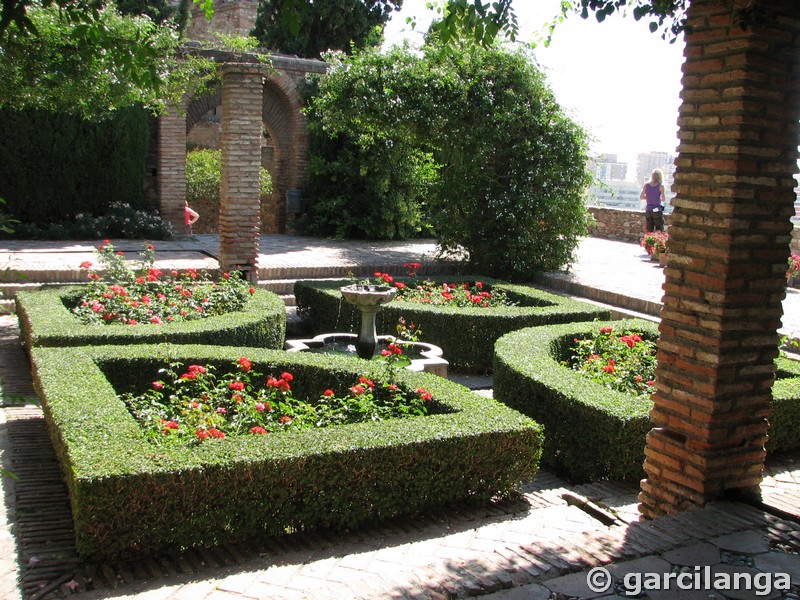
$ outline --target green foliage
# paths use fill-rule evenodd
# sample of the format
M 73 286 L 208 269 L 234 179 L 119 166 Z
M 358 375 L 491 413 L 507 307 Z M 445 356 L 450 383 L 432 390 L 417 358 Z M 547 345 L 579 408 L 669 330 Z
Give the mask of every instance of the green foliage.
M 385 89 L 380 82 L 386 77 L 396 86 L 398 76 L 419 77 L 408 70 L 414 68 L 414 59 L 407 52 L 393 51 L 386 55 L 371 52 L 359 54 L 345 70 L 341 55 L 326 55 L 336 66 L 335 74 L 320 79 L 307 112 L 309 123 L 309 201 L 296 224 L 298 231 L 310 235 L 363 239 L 401 239 L 418 235 L 425 228 L 424 209 L 427 195 L 437 169 L 431 152 L 419 146 L 414 136 L 400 129 L 393 130 L 378 121 L 374 126 L 368 120 L 388 110 L 394 113 L 392 119 L 400 119 L 399 110 L 408 111 L 408 106 L 390 108 Z M 350 133 L 347 122 L 350 118 L 359 118 L 359 110 L 350 110 L 349 101 L 364 109 L 362 126 Z M 341 111 L 346 113 L 333 125 Z
M 590 179 L 586 171 L 587 149 L 584 131 L 564 115 L 537 69 L 524 54 L 497 48 L 485 49 L 467 45 L 454 49 L 431 40 L 422 58 L 407 48 L 394 48 L 386 55 L 365 51 L 348 58 L 330 54 L 331 69 L 319 82 L 319 89 L 311 103 L 311 113 L 331 139 L 339 139 L 338 153 L 317 154 L 311 165 L 319 178 L 315 190 L 334 191 L 319 204 L 312 193 L 311 211 L 321 211 L 318 220 L 349 220 L 349 226 L 370 213 L 349 208 L 366 197 L 372 205 L 391 208 L 399 204 L 387 202 L 387 192 L 401 195 L 410 205 L 416 204 L 432 226 L 444 252 L 466 252 L 471 270 L 516 280 L 528 280 L 538 271 L 560 268 L 571 259 L 578 237 L 586 232 L 587 219 L 582 194 Z M 410 166 L 417 166 L 420 156 L 430 156 L 425 169 L 432 177 L 423 180 Z M 372 194 L 359 194 L 361 188 L 385 181 L 392 183 Z M 347 170 L 347 162 L 335 167 L 335 161 L 354 159 L 357 169 Z M 352 142 L 360 153 L 341 153 L 342 147 Z M 415 195 L 415 187 L 425 181 L 425 188 Z
M 187 153 L 186 160 L 187 200 L 191 202 L 210 200 L 218 204 L 220 199 L 221 173 L 221 150 L 205 149 L 197 149 Z M 260 167 L 260 193 L 262 197 L 269 195 L 272 191 L 272 182 L 270 174 L 265 168 Z
M 575 338 L 588 339 L 598 335 L 601 328 L 612 328 L 616 331 L 639 331 L 643 339 L 655 342 L 658 337 L 657 325 L 648 321 L 633 319 L 629 320 L 554 325 L 522 329 L 501 337 L 495 345 L 494 372 L 494 398 L 531 417 L 544 426 L 546 433 L 542 462 L 544 466 L 577 482 L 604 479 L 639 479 L 643 474 L 645 436 L 651 428 L 649 413 L 653 405 L 650 399 L 610 389 L 602 383 L 589 380 L 563 363 L 571 356 Z M 772 391 L 769 437 L 765 446 L 770 453 L 800 448 L 800 363 L 783 358 L 776 360 L 777 378 Z
M 517 281 L 530 280 L 538 271 L 558 269 L 570 261 L 579 236 L 586 233 L 587 219 L 583 196 L 590 179 L 585 167 L 588 158 L 585 132 L 564 114 L 534 63 L 523 54 L 500 49 L 482 49 L 471 46 L 462 46 L 454 50 L 429 46 L 429 58 L 438 69 L 454 73 L 459 83 L 459 93 L 451 96 L 443 113 L 447 116 L 442 128 L 436 132 L 437 160 L 444 166 L 428 202 L 433 226 L 443 252 L 465 250 L 472 271 Z
M 162 220 L 158 215 L 134 208 L 127 204 L 113 201 L 102 216 L 94 217 L 89 213 L 78 213 L 74 218 L 63 223 L 53 223 L 43 226 L 27 223 L 16 226 L 10 236 L 16 238 L 58 240 L 66 239 L 79 240 L 106 238 L 165 240 L 172 238 L 174 234 L 171 224 Z
M 152 373 L 164 364 L 178 361 L 214 365 L 220 372 L 243 355 L 241 347 L 161 346 L 102 346 L 61 349 L 36 347 L 32 352 L 35 382 L 69 490 L 78 552 L 85 558 L 112 558 L 178 547 L 206 546 L 317 528 L 350 528 L 379 519 L 422 512 L 467 500 L 481 502 L 511 493 L 518 483 L 535 476 L 541 445 L 541 428 L 529 419 L 446 379 L 423 373 L 399 372 L 397 384 L 404 389 L 426 388 L 439 409 L 435 415 L 303 430 L 290 435 L 232 436 L 194 445 L 153 445 L 117 394 L 139 393 L 151 386 Z M 318 398 L 327 389 L 350 385 L 366 363 L 355 359 L 250 348 L 247 353 L 255 370 L 264 373 L 293 372 L 297 397 Z
M 71 311 L 79 302 L 86 290 L 86 286 L 68 286 L 58 288 L 16 293 L 16 308 L 23 339 L 27 347 L 41 346 L 74 346 L 88 344 L 114 344 L 127 345 L 164 342 L 183 343 L 226 344 L 272 348 L 283 348 L 286 327 L 286 313 L 284 301 L 274 293 L 258 289 L 239 311 L 181 323 L 167 323 L 158 326 L 113 324 L 109 325 L 85 325 Z
M 123 107 L 139 104 L 157 111 L 162 110 L 168 101 L 177 102 L 187 90 L 189 84 L 202 86 L 211 71 L 208 62 L 196 59 L 178 60 L 175 52 L 179 42 L 176 32 L 169 26 L 158 26 L 146 17 L 123 16 L 110 6 L 98 11 L 96 19 L 86 23 L 74 23 L 55 8 L 30 11 L 30 17 L 38 32 L 36 36 L 12 35 L 7 39 L 0 54 L 0 106 L 17 109 L 34 108 L 73 114 L 88 118 L 96 118 Z
M 327 50 L 351 51 L 351 49 L 380 44 L 380 35 L 374 35 L 377 27 L 380 33 L 394 11 L 401 8 L 403 0 L 315 0 L 311 2 L 299 2 L 295 0 L 266 0 L 259 3 L 255 26 L 252 33 L 264 47 L 280 53 L 317 59 Z
M 427 277 L 437 282 L 482 281 L 490 290 L 503 292 L 517 306 L 481 307 L 461 307 L 428 305 L 395 300 L 383 305 L 376 317 L 377 334 L 397 335 L 397 322 L 402 318 L 425 332 L 424 341 L 442 347 L 444 357 L 454 371 L 483 374 L 492 370 L 493 343 L 505 333 L 534 325 L 609 318 L 609 312 L 596 306 L 545 292 L 534 288 L 495 281 L 490 278 L 473 276 L 437 277 Z M 350 282 L 344 281 L 299 281 L 295 283 L 294 292 L 299 312 L 308 320 L 316 333 L 337 332 L 358 332 L 360 322 L 358 310 L 342 300 L 339 288 Z M 401 283 L 405 278 L 396 278 Z
M 108 212 L 112 203 L 128 204 L 134 209 L 143 209 L 145 200 L 143 182 L 149 138 L 147 116 L 140 106 L 117 110 L 110 118 L 93 123 L 74 116 L 41 110 L 0 110 L 0 130 L 4 131 L 0 143 L 0 159 L 5 167 L 0 172 L 0 195 L 7 200 L 6 211 L 14 218 L 42 229 L 53 223 L 74 227 L 79 214 L 87 213 L 100 217 Z
M 639 479 L 643 474 L 645 436 L 652 426 L 648 420 L 652 401 L 609 389 L 604 385 L 590 380 L 562 363 L 569 358 L 574 339 L 592 336 L 603 327 L 640 331 L 644 338 L 654 340 L 658 337 L 657 325 L 644 320 L 629 320 L 552 325 L 522 329 L 501 337 L 495 346 L 494 373 L 494 398 L 534 418 L 545 426 L 546 436 L 542 459 L 544 465 L 575 482 L 605 479 Z
M 122 15 L 139 16 L 145 15 L 157 24 L 161 24 L 174 18 L 178 10 L 177 7 L 169 3 L 165 0 L 116 0 L 116 5 L 118 10 Z

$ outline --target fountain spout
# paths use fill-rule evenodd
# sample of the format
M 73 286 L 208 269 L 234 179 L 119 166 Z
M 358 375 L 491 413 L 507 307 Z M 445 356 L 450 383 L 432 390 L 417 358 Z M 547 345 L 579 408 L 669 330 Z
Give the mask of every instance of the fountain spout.
M 397 292 L 396 288 L 388 286 L 357 284 L 352 284 L 340 288 L 343 298 L 349 303 L 357 307 L 361 314 L 361 323 L 356 345 L 356 350 L 359 357 L 365 359 L 371 359 L 377 346 L 377 339 L 375 323 L 376 314 L 380 309 L 381 305 L 390 301 L 394 298 Z

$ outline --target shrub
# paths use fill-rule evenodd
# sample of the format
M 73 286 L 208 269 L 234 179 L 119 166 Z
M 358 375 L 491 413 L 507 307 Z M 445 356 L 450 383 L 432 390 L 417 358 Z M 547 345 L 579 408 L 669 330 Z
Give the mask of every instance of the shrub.
M 649 418 L 652 401 L 610 389 L 563 364 L 568 357 L 575 340 L 592 337 L 603 327 L 641 331 L 644 339 L 658 340 L 657 325 L 648 321 L 633 319 L 620 321 L 563 324 L 528 328 L 508 334 L 499 339 L 495 347 L 494 378 L 494 398 L 534 419 L 545 427 L 546 435 L 542 458 L 542 465 L 577 482 L 602 479 L 636 479 L 643 476 L 645 436 L 652 427 Z M 773 388 L 771 426 L 767 448 L 770 453 L 800 447 L 800 363 L 778 359 L 778 379 Z
M 178 547 L 205 546 L 322 527 L 349 528 L 374 520 L 429 510 L 463 500 L 483 501 L 512 492 L 518 482 L 534 476 L 541 444 L 541 429 L 536 423 L 514 411 L 437 376 L 401 371 L 396 384 L 407 390 L 425 387 L 440 410 L 426 417 L 396 419 L 271 435 L 233 436 L 195 445 L 153 445 L 116 394 L 146 390 L 158 368 L 171 360 L 225 366 L 243 355 L 240 347 L 164 346 L 106 346 L 63 349 L 38 347 L 31 351 L 35 385 L 42 399 L 47 424 L 67 482 L 79 553 L 86 558 L 110 558 Z M 366 362 L 338 357 L 248 349 L 254 368 L 263 373 L 288 371 L 296 374 L 295 394 L 316 398 L 328 387 L 350 385 Z
M 326 56 L 331 68 L 320 80 L 310 108 L 317 135 L 327 142 L 310 162 L 318 180 L 312 200 L 304 219 L 323 228 L 334 222 L 337 235 L 379 236 L 400 234 L 413 223 L 415 205 L 424 228 L 433 231 L 443 251 L 466 257 L 473 272 L 519 281 L 530 280 L 537 272 L 561 268 L 571 260 L 579 236 L 585 234 L 588 219 L 583 196 L 590 179 L 586 169 L 587 145 L 585 132 L 563 112 L 530 57 L 498 47 L 482 48 L 467 44 L 447 46 L 430 37 L 421 56 L 405 46 L 383 54 L 366 50 L 346 58 L 339 55 Z
M 28 348 L 36 346 L 75 346 L 87 344 L 135 344 L 165 342 L 184 343 L 225 344 L 279 349 L 283 346 L 286 326 L 286 306 L 279 296 L 265 290 L 257 290 L 239 311 L 187 322 L 176 323 L 129 325 L 120 324 L 104 325 L 85 325 L 72 311 L 86 291 L 86 286 L 68 286 L 34 291 L 19 291 L 16 296 L 16 309 L 23 339 Z
M 402 317 L 408 322 L 420 326 L 425 332 L 425 341 L 440 346 L 444 357 L 455 371 L 478 373 L 491 372 L 493 344 L 500 336 L 514 330 L 535 325 L 610 318 L 608 310 L 586 303 L 559 296 L 530 287 L 508 284 L 483 277 L 462 276 L 458 277 L 430 277 L 431 281 L 481 281 L 493 290 L 501 291 L 519 306 L 473 307 L 436 306 L 395 300 L 383 305 L 376 318 L 378 334 L 395 335 L 397 322 Z M 351 282 L 341 281 L 299 281 L 295 283 L 294 292 L 300 314 L 308 320 L 316 333 L 335 332 L 357 332 L 360 323 L 358 310 L 342 300 L 339 288 Z M 406 279 L 401 277 L 396 280 L 403 283 Z
M 42 226 L 26 223 L 14 226 L 14 237 L 25 239 L 31 238 L 56 240 L 69 239 L 92 239 L 110 237 L 128 239 L 166 240 L 173 237 L 174 231 L 170 223 L 164 221 L 156 214 L 136 209 L 125 203 L 113 202 L 104 215 L 93 217 L 91 213 L 79 213 L 71 220 L 61 223 L 54 223 Z
M 574 323 L 528 328 L 508 334 L 499 339 L 495 347 L 494 376 L 494 398 L 534 418 L 545 427 L 546 435 L 542 459 L 547 468 L 578 482 L 608 478 L 615 479 L 637 479 L 643 475 L 645 435 L 652 428 L 649 420 L 650 400 L 637 400 L 634 396 L 609 389 L 561 363 L 569 357 L 569 347 L 574 344 L 573 340 L 591 336 L 602 327 L 627 328 L 642 331 L 642 337 L 657 339 L 658 332 L 655 324 L 641 320 L 609 322 Z

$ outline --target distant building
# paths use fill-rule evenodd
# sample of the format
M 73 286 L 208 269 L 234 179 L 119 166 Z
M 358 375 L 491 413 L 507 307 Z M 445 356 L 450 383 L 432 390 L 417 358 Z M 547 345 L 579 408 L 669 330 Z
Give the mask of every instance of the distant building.
M 618 162 L 616 154 L 603 154 L 596 160 L 590 161 L 588 165 L 590 172 L 592 172 L 598 180 L 605 181 L 625 181 L 627 174 L 627 163 Z
M 641 187 L 637 182 L 608 180 L 593 186 L 588 190 L 586 201 L 587 205 L 603 206 L 604 207 L 638 210 L 642 208 L 643 203 L 639 198 L 641 191 Z

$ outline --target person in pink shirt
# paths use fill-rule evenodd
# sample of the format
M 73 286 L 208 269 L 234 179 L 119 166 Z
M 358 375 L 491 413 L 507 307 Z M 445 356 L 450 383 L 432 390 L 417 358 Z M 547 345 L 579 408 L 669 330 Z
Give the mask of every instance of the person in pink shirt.
M 185 201 L 185 225 L 187 234 L 192 234 L 192 225 L 199 219 L 199 215 L 197 212 L 190 208 L 187 201 Z

